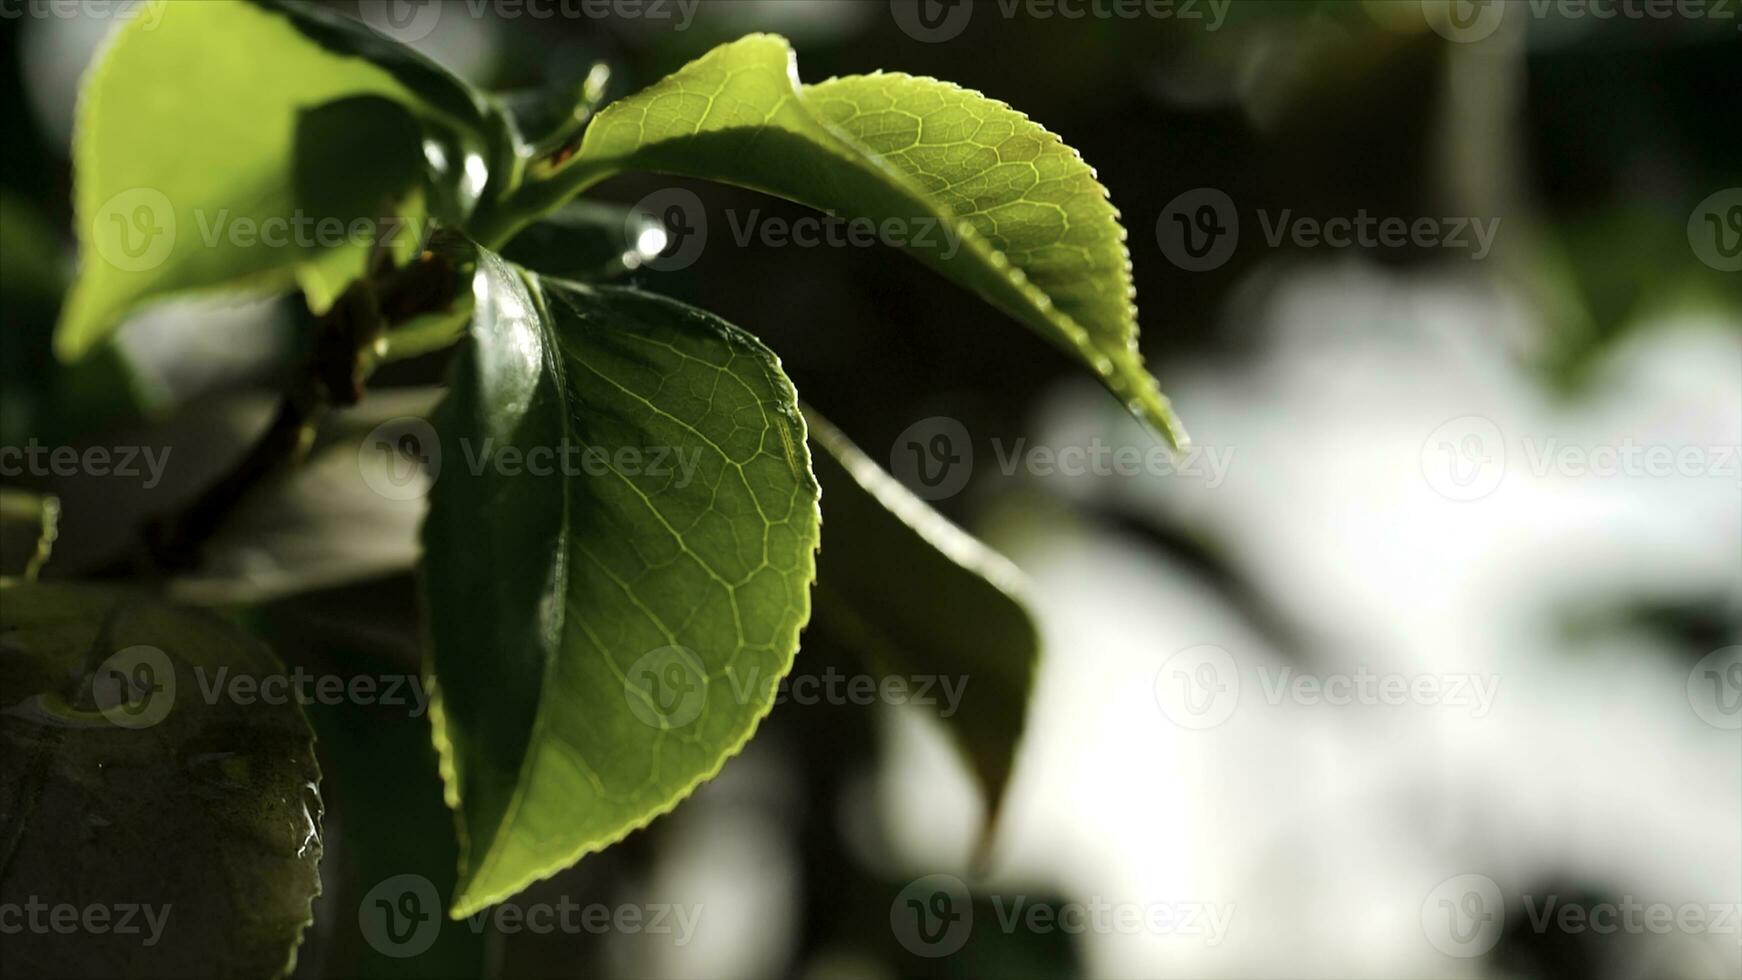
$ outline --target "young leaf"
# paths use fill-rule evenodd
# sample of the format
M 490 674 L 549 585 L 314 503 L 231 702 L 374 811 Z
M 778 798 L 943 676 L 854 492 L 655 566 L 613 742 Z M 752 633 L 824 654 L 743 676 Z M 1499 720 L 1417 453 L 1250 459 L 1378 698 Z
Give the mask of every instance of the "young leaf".
M 327 19 L 298 7 L 213 0 L 161 5 L 156 18 L 138 18 L 123 27 L 84 83 L 75 137 L 76 209 L 82 266 L 57 329 L 57 350 L 68 359 L 88 351 L 135 306 L 172 293 L 227 287 L 269 292 L 300 284 L 318 313 L 364 271 L 370 251 L 380 242 L 402 257 L 415 251 L 433 188 L 468 179 L 462 159 L 442 160 L 453 173 L 425 184 L 427 144 L 461 146 L 477 118 L 456 119 L 427 102 L 395 73 L 338 46 L 347 35 L 322 27 Z M 449 96 L 443 104 L 465 106 L 464 96 Z
M 528 185 L 527 195 L 559 200 L 617 172 L 643 170 L 720 180 L 790 199 L 839 215 L 869 219 L 922 260 L 995 304 L 1089 366 L 1129 407 L 1179 446 L 1187 437 L 1141 360 L 1125 232 L 1094 171 L 1060 139 L 1000 102 L 945 82 L 896 74 L 847 77 L 808 86 L 798 84 L 794 54 L 784 38 L 754 34 L 720 47 L 638 94 L 610 104 L 591 123 L 574 160 L 542 184 Z
M 1039 646 L 1038 630 L 1021 600 L 1021 575 L 1009 562 L 954 525 L 905 488 L 813 410 L 805 410 L 813 443 L 825 451 L 814 455 L 816 472 L 829 504 L 815 592 L 818 625 L 866 658 L 880 674 L 908 679 L 931 677 L 941 720 L 961 748 L 985 795 L 987 828 L 995 821 L 1023 727 Z M 947 692 L 958 691 L 959 703 L 950 703 Z
M 487 254 L 480 258 L 474 329 L 457 362 L 450 395 L 435 416 L 442 461 L 425 530 L 425 587 L 437 704 L 431 717 L 462 845 L 462 868 L 452 912 L 465 916 L 620 839 L 674 806 L 739 750 L 770 707 L 807 618 L 819 529 L 818 496 L 795 394 L 774 356 L 748 335 L 706 313 L 639 292 L 541 280 Z
M 261 681 L 284 673 L 268 649 L 223 621 L 132 596 L 86 587 L 32 584 L 0 586 L 0 903 L 14 908 L 34 900 L 104 908 L 117 920 L 126 905 L 135 930 L 86 929 L 75 944 L 51 929 L 7 930 L 4 955 L 7 976 L 277 977 L 289 973 L 319 885 L 322 810 L 312 736 L 299 705 L 262 698 Z

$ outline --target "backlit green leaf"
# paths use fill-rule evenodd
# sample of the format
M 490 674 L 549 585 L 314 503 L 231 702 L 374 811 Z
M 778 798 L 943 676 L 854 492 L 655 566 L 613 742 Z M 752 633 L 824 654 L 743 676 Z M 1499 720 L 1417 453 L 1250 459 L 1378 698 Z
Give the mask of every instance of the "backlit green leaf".
M 319 313 L 360 274 L 378 243 L 402 259 L 416 250 L 426 212 L 458 208 L 463 187 L 483 179 L 468 170 L 464 147 L 477 145 L 481 113 L 461 91 L 449 91 L 435 103 L 425 96 L 438 88 L 434 68 L 417 75 L 405 63 L 415 57 L 358 28 L 338 28 L 332 16 L 298 6 L 209 0 L 162 5 L 123 26 L 84 82 L 75 136 L 76 222 L 82 266 L 57 330 L 57 350 L 68 359 L 86 352 L 139 304 L 179 292 L 227 288 L 267 293 L 298 285 Z
M 462 346 L 449 397 L 436 415 L 441 465 L 425 530 L 425 584 L 436 695 L 436 739 L 461 836 L 462 866 L 452 913 L 465 916 L 620 839 L 675 805 L 740 749 L 769 709 L 808 618 L 818 532 L 818 497 L 795 395 L 776 358 L 752 338 L 709 314 L 636 291 L 543 281 L 487 254 L 480 259 L 473 335 Z
M 1074 150 L 1009 106 L 946 82 L 897 74 L 845 77 L 807 86 L 798 84 L 794 54 L 783 38 L 754 34 L 715 50 L 642 92 L 609 104 L 590 125 L 574 160 L 543 183 L 529 186 L 527 194 L 560 199 L 618 172 L 651 171 L 719 180 L 774 194 L 839 215 L 871 220 L 881 238 L 905 248 L 952 279 L 971 288 L 1086 364 L 1134 411 L 1179 445 L 1187 437 L 1141 361 L 1125 230 L 1094 172 Z

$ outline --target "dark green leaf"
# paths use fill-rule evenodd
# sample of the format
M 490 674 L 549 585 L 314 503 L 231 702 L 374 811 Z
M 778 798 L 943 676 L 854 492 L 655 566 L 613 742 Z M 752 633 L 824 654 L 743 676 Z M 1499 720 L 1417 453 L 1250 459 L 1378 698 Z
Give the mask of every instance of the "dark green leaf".
M 101 909 L 105 925 L 71 934 L 29 927 L 4 939 L 8 976 L 185 977 L 272 977 L 289 973 L 319 885 L 321 803 L 310 731 L 299 706 L 234 695 L 237 686 L 283 673 L 267 649 L 223 621 L 122 594 L 58 584 L 0 586 L 0 899 L 21 908 L 31 901 L 80 909 Z
M 612 843 L 673 807 L 738 751 L 770 708 L 808 617 L 818 533 L 818 496 L 795 394 L 774 356 L 752 338 L 709 314 L 635 291 L 541 281 L 488 254 L 480 260 L 473 336 L 462 349 L 449 399 L 437 413 L 442 469 L 432 492 L 424 573 L 437 700 L 432 712 L 464 860 L 452 913 L 465 916 Z

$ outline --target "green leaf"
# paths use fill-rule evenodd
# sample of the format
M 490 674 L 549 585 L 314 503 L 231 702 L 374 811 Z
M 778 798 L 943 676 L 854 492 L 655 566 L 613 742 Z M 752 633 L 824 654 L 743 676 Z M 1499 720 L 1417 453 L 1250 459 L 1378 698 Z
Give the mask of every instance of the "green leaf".
M 299 285 L 318 314 L 363 272 L 377 241 L 401 259 L 415 252 L 432 197 L 442 209 L 459 209 L 466 191 L 449 187 L 480 182 L 460 148 L 477 144 L 480 112 L 452 91 L 434 104 L 424 98 L 436 81 L 408 71 L 404 53 L 386 69 L 365 58 L 394 54 L 388 42 L 360 29 L 348 33 L 302 7 L 212 0 L 162 5 L 158 18 L 136 18 L 123 27 L 84 82 L 74 148 L 81 269 L 57 329 L 57 351 L 67 359 L 84 354 L 137 305 L 175 293 L 226 288 L 268 293 Z
M 1188 438 L 1142 363 L 1125 232 L 1103 186 L 1074 150 L 1009 106 L 946 82 L 897 74 L 844 77 L 805 87 L 798 84 L 794 53 L 782 37 L 755 34 L 720 47 L 640 93 L 610 104 L 594 119 L 568 168 L 525 190 L 529 206 L 570 195 L 616 173 L 644 170 L 718 180 L 780 196 L 845 217 L 870 219 L 880 230 L 893 221 L 909 251 L 953 280 L 975 291 L 1087 365 L 1135 412 L 1180 446 Z
M 431 713 L 464 855 L 452 914 L 463 917 L 614 842 L 673 807 L 741 748 L 769 708 L 807 620 L 819 530 L 818 497 L 795 393 L 774 356 L 748 335 L 708 314 L 637 291 L 542 281 L 489 254 L 480 257 L 474 327 L 456 365 L 450 396 L 435 416 L 443 466 L 431 494 L 424 575 L 436 700 Z
M 225 622 L 125 594 L 83 587 L 32 584 L 0 586 L 0 886 L 0 902 L 18 908 L 31 901 L 105 910 L 112 927 L 126 914 L 135 931 L 85 929 L 76 937 L 29 928 L 5 937 L 6 972 L 23 976 L 274 977 L 289 973 L 319 885 L 321 802 L 311 732 L 296 703 L 269 703 L 250 685 L 283 672 L 268 650 Z
M 805 411 L 813 443 L 826 451 L 814 455 L 816 471 L 827 500 L 827 519 L 815 593 L 818 625 L 862 657 L 883 676 L 936 678 L 932 691 L 960 690 L 959 705 L 940 697 L 935 705 L 941 720 L 963 752 L 985 795 L 987 827 L 993 827 L 1024 725 L 1040 642 L 1036 626 L 1020 598 L 1023 577 L 1008 561 L 953 524 L 903 486 L 812 410 Z

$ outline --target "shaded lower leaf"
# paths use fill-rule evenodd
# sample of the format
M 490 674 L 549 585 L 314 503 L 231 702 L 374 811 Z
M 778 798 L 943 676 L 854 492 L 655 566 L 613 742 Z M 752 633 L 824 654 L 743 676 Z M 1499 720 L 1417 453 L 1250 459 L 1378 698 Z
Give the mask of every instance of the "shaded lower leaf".
M 289 973 L 319 885 L 321 803 L 311 733 L 298 705 L 264 700 L 257 685 L 284 670 L 266 648 L 225 622 L 148 600 L 92 588 L 30 583 L 0 587 L 0 901 L 10 906 L 78 909 L 75 931 L 29 927 L 4 939 L 6 975 L 132 977 L 273 977 Z
M 466 916 L 614 842 L 675 805 L 737 752 L 769 709 L 807 619 L 818 534 L 818 495 L 794 392 L 773 355 L 747 334 L 704 312 L 635 291 L 543 281 L 487 254 L 480 259 L 473 338 L 462 346 L 449 398 L 435 416 L 442 461 L 425 530 L 425 587 L 436 701 L 431 714 L 461 838 L 462 866 L 452 914 Z
M 1023 728 L 1040 642 L 1036 626 L 1020 599 L 1021 575 L 1009 562 L 931 509 L 810 409 L 805 410 L 813 442 L 825 451 L 815 455 L 815 467 L 828 502 L 825 544 L 819 562 L 816 602 L 819 625 L 865 659 L 884 676 L 937 679 L 933 689 L 960 690 L 960 704 L 937 700 L 940 718 L 966 757 L 985 795 L 988 828 L 994 823 Z

